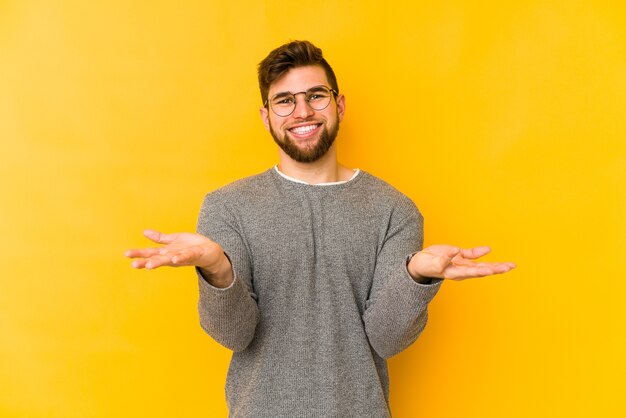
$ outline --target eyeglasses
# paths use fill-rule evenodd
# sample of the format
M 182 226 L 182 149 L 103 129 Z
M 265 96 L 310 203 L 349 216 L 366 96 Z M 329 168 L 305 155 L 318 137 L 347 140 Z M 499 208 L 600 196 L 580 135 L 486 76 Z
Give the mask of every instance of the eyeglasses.
M 333 93 L 337 96 L 338 92 L 323 85 L 321 85 L 312 87 L 305 91 L 293 93 L 289 92 L 281 92 L 273 96 L 264 103 L 264 106 L 269 106 L 276 115 L 280 117 L 286 117 L 292 114 L 296 107 L 296 95 L 301 94 L 305 94 L 305 101 L 310 108 L 316 111 L 324 110 L 330 104 Z

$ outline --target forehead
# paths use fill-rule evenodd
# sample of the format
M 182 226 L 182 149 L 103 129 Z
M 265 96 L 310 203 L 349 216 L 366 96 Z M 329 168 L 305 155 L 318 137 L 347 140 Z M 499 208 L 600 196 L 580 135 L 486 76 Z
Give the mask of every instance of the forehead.
M 290 69 L 287 73 L 270 85 L 269 92 L 269 97 L 281 92 L 297 92 L 304 91 L 314 86 L 323 85 L 328 86 L 329 84 L 325 71 L 321 66 L 304 66 Z

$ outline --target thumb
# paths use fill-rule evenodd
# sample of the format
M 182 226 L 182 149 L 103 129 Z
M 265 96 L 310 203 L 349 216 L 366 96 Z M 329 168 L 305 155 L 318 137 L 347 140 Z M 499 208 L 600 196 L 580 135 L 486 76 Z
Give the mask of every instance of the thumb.
M 448 258 L 451 260 L 457 255 L 461 252 L 461 249 L 457 247 L 450 247 L 446 253 L 447 258 Z
M 174 241 L 176 237 L 176 234 L 165 234 L 155 230 L 147 229 L 143 232 L 145 237 L 157 243 L 168 244 Z

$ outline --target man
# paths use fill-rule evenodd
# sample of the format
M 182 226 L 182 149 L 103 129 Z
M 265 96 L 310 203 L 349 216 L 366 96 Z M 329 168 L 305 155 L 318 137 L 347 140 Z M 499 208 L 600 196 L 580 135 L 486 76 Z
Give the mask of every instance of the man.
M 202 327 L 219 343 L 234 351 L 227 379 L 226 393 L 230 417 L 389 417 L 387 359 L 414 343 L 427 322 L 427 306 L 445 278 L 455 280 L 507 272 L 514 267 L 514 263 L 478 263 L 473 260 L 490 252 L 486 246 L 467 250 L 441 244 L 419 251 L 422 245 L 422 217 L 413 203 L 405 196 L 371 174 L 343 166 L 337 162 L 335 139 L 345 111 L 345 98 L 339 91 L 335 75 L 318 48 L 308 42 L 294 41 L 275 49 L 259 65 L 258 73 L 263 106 L 260 111 L 263 122 L 279 147 L 279 164 L 263 173 L 236 182 L 206 195 L 199 218 L 198 233 L 163 234 L 149 230 L 144 235 L 164 247 L 127 251 L 134 267 L 151 269 L 163 266 L 196 266 L 199 279 L 199 312 Z

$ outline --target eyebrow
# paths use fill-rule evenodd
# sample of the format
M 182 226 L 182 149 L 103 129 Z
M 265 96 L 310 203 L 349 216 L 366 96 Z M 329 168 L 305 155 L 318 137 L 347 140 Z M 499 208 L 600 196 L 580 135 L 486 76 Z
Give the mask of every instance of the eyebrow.
M 332 88 L 330 88 L 324 85 L 316 85 L 304 91 L 305 92 L 314 92 L 323 90 L 327 89 L 332 91 Z M 284 91 L 286 92 L 279 92 L 272 96 L 272 99 L 281 98 L 281 97 L 293 95 L 295 93 L 288 91 Z
M 275 99 L 284 97 L 293 95 L 293 93 L 286 91 L 288 92 L 280 92 L 272 96 L 272 99 Z
M 319 86 L 315 86 L 308 89 L 307 92 L 311 92 L 327 90 L 332 90 L 332 89 L 327 87 L 323 85 L 317 85 Z

